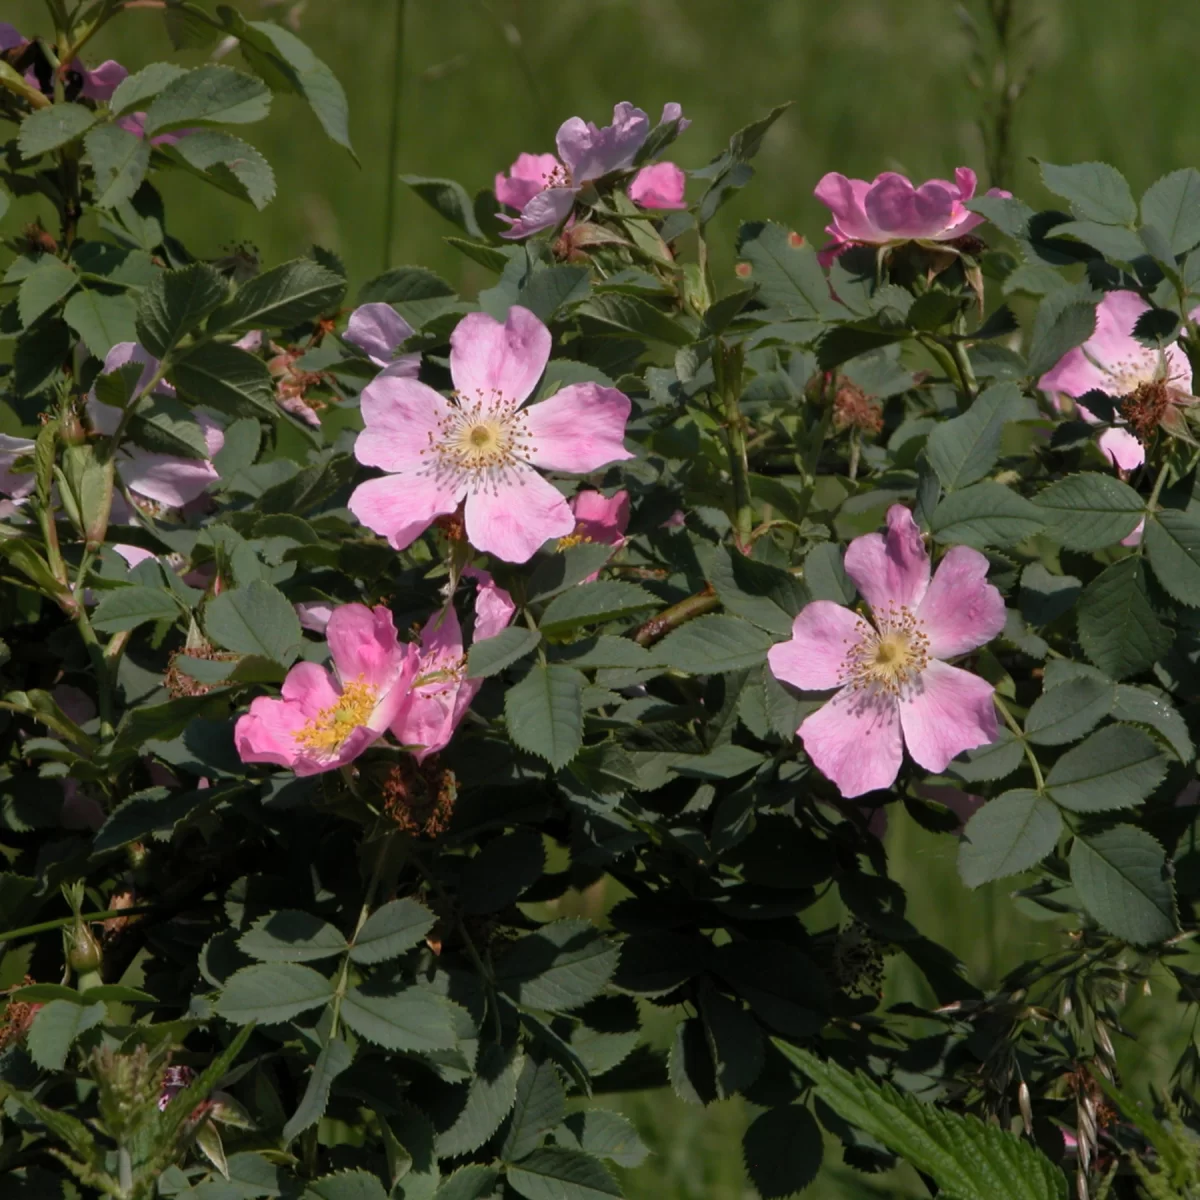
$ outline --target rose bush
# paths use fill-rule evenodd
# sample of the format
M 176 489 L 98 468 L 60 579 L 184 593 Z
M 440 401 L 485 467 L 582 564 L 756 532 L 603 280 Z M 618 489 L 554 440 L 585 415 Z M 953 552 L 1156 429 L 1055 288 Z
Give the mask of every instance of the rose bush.
M 1039 211 L 960 167 L 953 182 L 825 175 L 816 193 L 832 210 L 827 257 L 782 223 L 744 223 L 732 280 L 712 278 L 708 229 L 784 108 L 735 134 L 717 159 L 689 171 L 664 158 L 689 122 L 668 102 L 658 125 L 625 100 L 605 128 L 573 116 L 558 129 L 557 155 L 525 153 L 476 196 L 454 180 L 407 178 L 457 228 L 451 243 L 496 278 L 473 299 L 416 265 L 357 282 L 321 247 L 282 265 L 196 258 L 156 186 L 172 171 L 263 207 L 275 193 L 271 166 L 236 132 L 290 92 L 349 150 L 345 101 L 333 75 L 289 29 L 192 4 L 128 7 L 101 0 L 29 38 L 0 25 L 0 113 L 13 125 L 0 178 L 5 235 L 0 390 L 0 914 L 0 1171 L 6 1195 L 349 1200 L 590 1200 L 632 1192 L 646 1149 L 628 1119 L 588 1097 L 668 1086 L 695 1105 L 740 1094 L 757 1108 L 744 1145 L 748 1175 L 764 1198 L 796 1193 L 817 1177 L 828 1133 L 863 1172 L 907 1160 L 943 1195 L 1048 1200 L 1100 1186 L 1182 1188 L 1194 1177 L 1195 1048 L 1177 1063 L 1161 1124 L 1123 1090 L 1115 1038 L 1128 996 L 1153 978 L 1195 1020 L 1195 819 L 1200 513 L 1193 365 L 1200 352 L 1200 174 L 1176 170 L 1137 199 L 1112 166 L 1040 167 L 1055 206 Z M 998 879 L 1061 931 L 1058 954 L 1017 965 L 987 991 L 907 911 L 881 836 L 890 822 L 915 822 L 956 842 L 963 904 Z M 109 19 L 157 20 L 192 47 L 233 38 L 241 65 L 84 66 L 88 41 Z M 922 987 L 883 1003 L 887 963 L 910 963 Z M 642 1036 L 654 1009 L 675 1017 L 668 1049 Z

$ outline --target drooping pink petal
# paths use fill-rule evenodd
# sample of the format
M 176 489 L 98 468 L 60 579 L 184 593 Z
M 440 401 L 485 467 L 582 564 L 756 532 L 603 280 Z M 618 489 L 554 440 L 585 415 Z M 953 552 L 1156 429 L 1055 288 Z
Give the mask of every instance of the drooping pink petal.
M 1006 618 L 1004 600 L 997 588 L 987 582 L 988 560 L 982 553 L 969 547 L 954 546 L 939 564 L 916 614 L 929 640 L 929 652 L 934 658 L 944 659 L 964 654 L 990 641 L 1002 631 Z
M 673 210 L 686 208 L 685 192 L 686 186 L 686 176 L 678 166 L 670 162 L 659 162 L 641 169 L 629 185 L 628 195 L 638 205 L 645 208 L 663 210 Z
M 361 604 L 347 604 L 339 607 L 333 612 L 327 627 L 327 639 L 334 664 L 343 683 L 358 680 L 376 687 L 390 686 L 396 669 L 399 645 L 392 613 L 382 605 L 373 609 Z
M 887 535 L 874 533 L 855 538 L 847 549 L 844 562 L 845 570 L 873 611 L 882 613 L 892 606 L 903 606 L 915 611 L 924 596 L 930 577 L 929 556 L 910 511 L 902 505 L 894 505 L 887 512 Z
M 567 501 L 550 483 L 524 464 L 518 464 L 504 474 L 493 489 L 476 491 L 467 497 L 465 509 L 466 529 L 470 543 L 478 549 L 511 563 L 524 563 L 549 539 L 564 537 L 573 531 L 575 522 Z
M 893 172 L 885 172 L 878 176 L 868 191 L 864 201 L 864 208 L 870 222 L 892 239 L 909 238 L 934 238 L 959 218 L 954 206 L 958 203 L 957 188 L 943 180 L 930 180 L 916 189 L 906 177 Z
M 203 495 L 210 484 L 219 479 L 219 474 L 209 460 L 189 459 L 145 451 L 130 444 L 126 444 L 118 461 L 119 474 L 130 490 L 142 496 L 172 508 L 179 508 Z
M 495 196 L 500 203 L 518 211 L 522 210 L 535 196 L 549 187 L 552 180 L 562 173 L 563 167 L 555 155 L 520 153 L 510 168 L 508 174 L 498 173 L 495 178 Z
M 1101 433 L 1097 443 L 1102 453 L 1120 470 L 1128 472 L 1142 465 L 1145 460 L 1145 448 L 1137 437 L 1124 428 L 1112 427 Z
M 391 471 L 417 470 L 428 463 L 431 440 L 451 411 L 449 403 L 438 392 L 414 379 L 385 374 L 377 378 L 364 389 L 361 396 L 361 409 L 365 427 L 355 440 L 354 455 L 361 464 Z
M 564 222 L 571 212 L 580 189 L 572 187 L 554 187 L 538 193 L 528 201 L 517 218 L 512 218 L 502 213 L 497 213 L 497 219 L 508 222 L 510 228 L 500 233 L 503 238 L 520 239 L 545 230 L 555 228 Z
M 83 97 L 102 102 L 110 100 L 117 87 L 128 75 L 127 69 L 114 60 L 107 60 L 91 70 L 82 69 L 83 83 L 80 93 Z
M 28 44 L 28 40 L 12 25 L 4 22 L 0 22 L 0 52 L 21 48 Z
M 681 134 L 693 123 L 688 119 L 683 117 L 681 105 L 677 102 L 668 102 L 664 104 L 660 121 L 661 125 L 674 121 L 679 121 L 677 133 Z
M 388 303 L 373 302 L 359 306 L 350 316 L 344 338 L 366 353 L 374 364 L 384 369 L 384 375 L 417 378 L 420 366 L 420 354 L 414 353 L 397 356 L 396 351 L 415 331 Z
M 850 609 L 829 601 L 816 600 L 806 605 L 793 621 L 791 640 L 771 646 L 767 655 L 770 668 L 776 678 L 803 690 L 818 691 L 841 687 L 846 677 L 845 666 L 849 651 L 863 638 L 871 634 L 870 626 Z
M 377 534 L 386 538 L 395 550 L 404 550 L 427 529 L 436 517 L 454 512 L 466 492 L 466 486 L 461 479 L 444 479 L 427 474 L 407 473 L 371 479 L 359 485 L 350 497 L 349 508 L 360 522 Z
M 301 627 L 308 631 L 320 634 L 325 633 L 335 607 L 332 601 L 312 601 L 298 603 L 294 605 Z
M 589 473 L 605 465 L 635 457 L 624 446 L 624 432 L 631 410 L 630 399 L 618 390 L 590 382 L 565 387 L 547 399 L 524 409 L 524 419 L 533 448 L 525 454 L 528 461 L 542 467 L 582 474 Z
M 902 760 L 902 740 L 899 714 L 894 698 L 870 689 L 845 688 L 802 723 L 798 731 L 806 752 L 820 771 L 835 783 L 843 795 L 848 798 L 889 787 L 894 783 Z
M 838 240 L 849 240 L 873 243 L 887 241 L 887 236 L 877 228 L 867 215 L 864 206 L 869 184 L 862 180 L 852 180 L 837 172 L 831 172 L 823 176 L 814 190 L 815 197 L 828 207 L 834 216 L 834 223 L 826 230 Z
M 586 489 L 576 494 L 571 503 L 576 522 L 575 534 L 595 544 L 620 545 L 624 543 L 630 517 L 630 494 L 623 489 L 608 497 L 594 489 Z
M 155 552 L 137 546 L 115 543 L 112 548 L 127 564 L 132 569 L 142 562 L 156 558 Z
M 935 659 L 931 661 L 913 685 L 903 690 L 898 705 L 906 746 L 913 759 L 928 770 L 940 773 L 959 753 L 991 743 L 997 737 L 997 718 L 992 698 L 994 689 L 990 683 L 968 672 Z
M 0 433 L 0 494 L 7 496 L 14 500 L 24 499 L 33 491 L 35 484 L 35 476 L 31 471 L 17 473 L 13 468 L 17 459 L 32 455 L 36 444 L 33 440 Z
M 955 171 L 955 184 L 958 189 L 960 201 L 965 202 L 973 198 L 977 185 L 977 175 L 970 167 L 957 167 Z
M 549 330 L 531 311 L 515 304 L 510 309 L 503 324 L 483 312 L 467 314 L 451 334 L 450 369 L 455 388 L 466 401 L 473 403 L 499 397 L 513 405 L 521 403 L 532 393 L 549 359 L 552 341 Z
M 614 107 L 612 124 L 601 128 L 578 117 L 570 118 L 559 128 L 556 139 L 559 156 L 569 169 L 576 186 L 630 166 L 651 130 L 647 113 L 626 102 L 621 102 Z
M 509 592 L 496 584 L 490 573 L 476 567 L 466 567 L 463 572 L 464 577 L 474 580 L 477 584 L 473 641 L 477 643 L 496 635 L 510 624 L 516 611 L 516 606 Z

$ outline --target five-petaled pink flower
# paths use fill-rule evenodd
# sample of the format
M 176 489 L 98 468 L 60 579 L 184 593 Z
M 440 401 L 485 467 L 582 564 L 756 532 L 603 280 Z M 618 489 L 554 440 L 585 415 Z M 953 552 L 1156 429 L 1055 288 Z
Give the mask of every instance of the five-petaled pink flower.
M 447 746 L 482 685 L 483 679 L 469 679 L 466 675 L 466 658 L 461 625 L 452 604 L 448 604 L 427 620 L 420 636 L 418 666 L 412 689 L 412 700 L 392 724 L 391 731 L 400 743 L 411 748 L 418 762 Z M 463 574 L 477 582 L 473 645 L 496 635 L 509 625 L 515 612 L 515 606 L 508 592 L 496 585 L 488 572 L 468 567 Z
M 930 558 L 909 509 L 898 505 L 888 511 L 886 535 L 870 534 L 855 539 L 847 549 L 844 567 L 870 608 L 874 626 L 846 607 L 827 601 L 812 601 L 796 616 L 791 640 L 773 646 L 767 655 L 774 676 L 803 690 L 839 689 L 829 702 L 803 722 L 798 731 L 810 759 L 848 798 L 890 786 L 898 775 L 904 744 L 918 765 L 939 773 L 961 752 L 992 742 L 998 731 L 990 683 L 943 660 L 970 652 L 994 638 L 1005 625 L 1005 606 L 998 590 L 986 581 L 988 561 L 980 552 L 960 545 L 949 550 L 930 581 Z
M 391 613 L 381 606 L 372 610 L 359 603 L 338 607 L 328 622 L 327 637 L 335 672 L 308 661 L 292 666 L 282 687 L 282 698 L 257 697 L 235 726 L 235 745 L 244 763 L 274 763 L 305 776 L 332 770 L 351 762 L 386 732 L 411 700 L 411 686 L 418 664 L 417 647 L 399 642 Z
M 814 190 L 814 195 L 831 210 L 834 219 L 825 229 L 833 240 L 821 253 L 827 262 L 849 244 L 883 245 L 913 240 L 948 241 L 962 236 L 981 224 L 985 218 L 966 209 L 965 202 L 973 198 L 977 184 L 976 174 L 969 168 L 959 167 L 953 182 L 935 179 L 916 187 L 903 175 L 885 171 L 870 182 L 848 178 L 837 172 L 826 173 Z M 1009 192 L 992 187 L 986 195 L 1009 198 Z
M 517 239 L 560 225 L 570 214 L 577 196 L 586 184 L 618 170 L 628 169 L 652 130 L 647 114 L 626 101 L 614 106 L 612 124 L 601 128 L 576 116 L 562 123 L 555 138 L 559 156 L 520 154 L 507 175 L 497 174 L 494 192 L 501 203 L 520 212 L 518 218 L 497 214 L 511 226 L 502 236 Z M 685 175 L 675 164 L 659 163 L 642 168 L 632 182 L 628 193 L 640 206 L 659 209 L 684 208 Z M 679 133 L 689 126 L 678 103 L 665 104 L 661 123 L 677 121 Z
M 418 377 L 421 357 L 419 353 L 398 354 L 399 348 L 415 331 L 388 303 L 372 302 L 357 307 L 349 318 L 344 339 L 365 353 L 371 362 L 382 369 L 381 377 L 397 376 L 413 378 Z
M 566 386 L 549 398 L 524 408 L 550 358 L 551 336 L 544 324 L 530 311 L 514 305 L 503 324 L 482 312 L 465 316 L 451 335 L 450 371 L 456 391 L 450 400 L 416 379 L 382 375 L 364 389 L 361 404 L 365 427 L 354 446 L 358 462 L 390 473 L 359 485 L 349 500 L 354 516 L 402 551 L 439 516 L 453 513 L 464 503 L 466 537 L 475 548 L 516 564 L 526 562 L 546 540 L 570 535 L 577 524 L 566 499 L 535 468 L 585 474 L 631 456 L 622 442 L 632 403 L 619 390 L 588 382 Z
M 1059 408 L 1063 394 L 1076 399 L 1076 409 L 1087 422 L 1098 425 L 1100 419 L 1078 399 L 1095 390 L 1115 398 L 1136 404 L 1140 399 L 1162 409 L 1158 419 L 1169 428 L 1172 419 L 1178 419 L 1180 408 L 1196 403 L 1192 395 L 1192 371 L 1188 357 L 1176 340 L 1160 348 L 1147 347 L 1132 333 L 1138 320 L 1150 307 L 1137 293 L 1126 290 L 1108 292 L 1097 307 L 1095 330 L 1083 345 L 1070 350 L 1039 381 L 1039 387 L 1049 394 Z M 1126 428 L 1115 426 L 1106 429 L 1097 440 L 1100 449 L 1118 470 L 1129 472 L 1145 462 L 1145 449 L 1141 441 Z

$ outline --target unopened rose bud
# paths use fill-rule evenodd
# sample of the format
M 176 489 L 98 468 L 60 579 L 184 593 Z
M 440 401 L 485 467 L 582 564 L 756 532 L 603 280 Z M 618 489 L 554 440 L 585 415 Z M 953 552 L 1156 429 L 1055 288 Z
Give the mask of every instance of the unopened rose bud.
M 78 922 L 70 935 L 71 940 L 67 956 L 68 964 L 78 976 L 98 971 L 103 963 L 102 948 L 86 923 Z

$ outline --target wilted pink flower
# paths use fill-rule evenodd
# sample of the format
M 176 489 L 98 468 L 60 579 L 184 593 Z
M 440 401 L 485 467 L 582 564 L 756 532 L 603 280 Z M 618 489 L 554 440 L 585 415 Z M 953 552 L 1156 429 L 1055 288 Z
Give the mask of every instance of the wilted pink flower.
M 916 187 L 904 176 L 894 172 L 884 172 L 871 181 L 850 179 L 837 172 L 826 173 L 814 190 L 814 195 L 831 210 L 834 219 L 825 229 L 833 240 L 821 253 L 829 259 L 849 244 L 881 245 L 912 240 L 948 241 L 966 234 L 983 222 L 984 218 L 966 209 L 964 204 L 974 196 L 977 183 L 976 174 L 967 167 L 956 168 L 954 182 L 934 179 Z M 1007 198 L 1011 193 L 992 187 L 986 195 Z
M 24 500 L 33 490 L 35 485 L 35 478 L 32 471 L 18 471 L 14 469 L 18 459 L 26 458 L 32 455 L 35 447 L 35 442 L 31 439 L 12 436 L 0 433 L 0 493 L 16 501 Z
M 635 203 L 644 208 L 664 210 L 682 209 L 686 207 L 685 195 L 686 175 L 676 164 L 669 162 L 660 162 L 642 168 L 630 183 L 628 194 Z
M 518 239 L 560 225 L 569 215 L 582 186 L 613 172 L 630 168 L 652 129 L 647 114 L 626 101 L 614 106 L 612 124 L 601 128 L 576 116 L 562 123 L 555 138 L 559 156 L 520 154 L 507 176 L 496 176 L 496 198 L 521 213 L 518 218 L 497 214 L 512 227 L 501 236 Z M 682 207 L 682 172 L 676 167 L 679 178 L 649 175 L 638 188 L 647 200 L 634 199 L 648 207 Z M 662 122 L 678 121 L 680 133 L 688 126 L 677 103 L 669 103 L 663 108 Z M 651 194 L 655 200 L 674 199 L 675 204 L 649 203 Z M 640 180 L 653 168 L 643 168 L 635 181 Z
M 1163 416 L 1181 401 L 1191 402 L 1192 372 L 1188 357 L 1176 340 L 1161 348 L 1146 347 L 1132 334 L 1137 321 L 1150 307 L 1137 293 L 1126 290 L 1109 291 L 1097 306 L 1095 331 L 1082 346 L 1071 349 L 1038 382 L 1059 408 L 1063 394 L 1077 399 L 1075 407 L 1083 419 L 1094 425 L 1100 422 L 1091 410 L 1077 400 L 1091 391 L 1101 391 L 1116 399 L 1138 397 L 1139 393 L 1161 386 L 1164 392 Z M 1110 427 L 1098 439 L 1099 448 L 1120 471 L 1131 471 L 1145 462 L 1145 450 L 1141 441 L 1126 428 Z
M 567 386 L 545 400 L 522 409 L 546 367 L 551 347 L 551 333 L 533 313 L 514 305 L 503 324 L 483 313 L 467 314 L 451 335 L 450 371 L 456 390 L 451 400 L 414 379 L 382 375 L 364 389 L 361 404 L 365 427 L 354 446 L 358 462 L 390 473 L 359 485 L 349 500 L 356 517 L 399 550 L 409 546 L 438 516 L 453 513 L 465 501 L 465 528 L 470 544 L 509 562 L 526 562 L 546 540 L 571 534 L 576 521 L 564 497 L 536 471 L 537 467 L 583 474 L 631 456 L 622 443 L 631 403 L 620 391 L 588 382 Z
M 332 770 L 354 760 L 386 731 L 408 703 L 418 658 L 416 647 L 399 643 L 392 616 L 386 608 L 349 604 L 336 609 L 328 624 L 327 637 L 336 673 L 314 663 L 304 661 L 292 667 L 282 687 L 282 699 L 258 697 L 235 725 L 235 744 L 244 763 L 273 763 L 305 776 Z
M 395 376 L 414 378 L 418 377 L 421 358 L 420 353 L 398 354 L 399 348 L 415 331 L 388 303 L 374 302 L 359 306 L 350 316 L 344 338 L 364 352 L 375 365 L 383 368 L 380 378 Z
M 995 637 L 1005 625 L 1005 606 L 998 590 L 986 581 L 988 559 L 973 548 L 953 547 L 930 582 L 930 558 L 909 510 L 898 505 L 889 509 L 887 535 L 871 534 L 854 539 L 845 554 L 845 568 L 871 610 L 874 626 L 852 611 L 829 601 L 811 601 L 795 619 L 791 640 L 772 647 L 767 656 L 775 677 L 804 690 L 839 689 L 830 701 L 801 724 L 798 732 L 813 763 L 849 798 L 892 785 L 897 775 L 905 743 L 914 761 L 931 771 L 941 772 L 958 753 L 992 742 L 997 731 L 991 684 L 943 661 L 977 648 Z
M 412 748 L 418 762 L 445 747 L 482 686 L 482 679 L 467 679 L 466 658 L 461 625 L 451 603 L 427 620 L 420 636 L 420 655 L 413 687 L 412 701 L 392 724 L 391 731 L 399 742 Z M 496 635 L 510 624 L 516 607 L 508 592 L 496 585 L 489 573 L 469 567 L 463 574 L 477 581 L 473 645 Z
M 126 442 L 117 455 L 117 469 L 124 483 L 134 493 L 172 508 L 178 508 L 202 495 L 210 483 L 218 479 L 219 475 L 210 459 L 200 460 L 146 451 Z M 148 384 L 160 363 L 135 342 L 116 344 L 108 353 L 101 374 L 109 374 L 130 362 L 143 364 L 143 371 L 136 385 L 139 391 Z M 94 386 L 88 396 L 87 409 L 93 425 L 98 432 L 109 435 L 114 434 L 121 420 L 121 410 L 100 402 Z M 210 456 L 215 454 L 224 446 L 224 433 L 210 418 L 198 412 L 193 414 L 203 432 Z M 167 395 L 174 395 L 174 388 L 162 381 L 155 390 Z
M 114 60 L 106 60 L 93 69 L 86 68 L 79 60 L 74 60 L 66 73 L 81 80 L 80 96 L 100 102 L 105 102 L 109 100 L 119 84 L 128 76 L 128 70 Z M 30 44 L 28 40 L 11 24 L 0 22 L 0 53 L 12 50 L 18 50 Z M 48 90 L 42 86 L 34 71 L 28 70 L 25 77 L 26 82 L 48 94 L 52 94 L 52 89 Z

